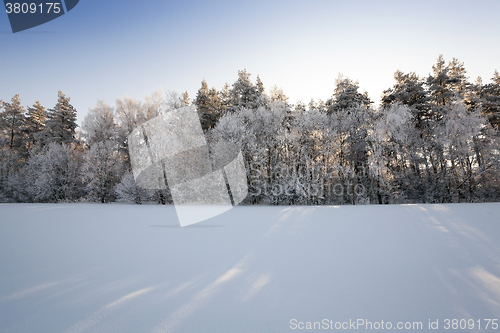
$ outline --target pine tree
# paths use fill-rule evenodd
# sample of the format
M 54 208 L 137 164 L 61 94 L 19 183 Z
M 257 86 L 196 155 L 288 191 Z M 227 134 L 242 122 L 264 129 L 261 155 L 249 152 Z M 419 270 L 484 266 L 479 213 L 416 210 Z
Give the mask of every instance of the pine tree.
M 446 110 L 445 106 L 456 97 L 458 97 L 455 90 L 457 89 L 456 84 L 458 82 L 456 79 L 452 79 L 449 74 L 450 69 L 445 63 L 443 55 L 439 55 L 437 62 L 432 68 L 434 73 L 428 77 L 426 83 L 428 87 L 431 106 L 431 118 L 438 120 L 442 118 Z
M 394 73 L 394 78 L 396 82 L 393 87 L 384 91 L 382 97 L 382 107 L 385 108 L 398 103 L 407 106 L 411 111 L 416 121 L 416 126 L 419 128 L 423 128 L 426 120 L 431 116 L 427 93 L 423 87 L 424 83 L 414 72 L 411 72 L 406 74 L 398 70 Z
M 183 106 L 189 106 L 190 102 L 190 100 L 189 95 L 187 91 L 185 91 L 186 92 L 182 93 L 182 96 L 181 97 Z
M 466 92 L 469 88 L 470 84 L 468 81 L 468 77 L 465 75 L 467 72 L 464 66 L 464 63 L 459 61 L 457 58 L 453 58 L 448 65 L 448 73 L 450 81 L 451 90 L 455 93 L 455 97 L 462 98 Z
M 481 108 L 484 102 L 484 98 L 480 95 L 483 88 L 483 83 L 482 79 L 479 75 L 473 84 L 469 83 L 463 97 L 463 103 L 469 111 L 473 112 Z
M 479 89 L 479 93 L 481 101 L 481 105 L 483 113 L 487 116 L 490 122 L 495 128 L 500 129 L 500 78 L 499 74 L 496 70 L 492 79 L 493 83 L 482 85 Z
M 263 94 L 265 90 L 264 87 L 264 85 L 261 80 L 259 75 L 257 75 L 257 79 L 256 81 L 255 88 L 256 88 L 258 93 L 261 94 Z
M 257 75 L 256 82 L 256 90 L 258 94 L 263 94 L 265 91 L 265 89 L 263 84 L 259 76 L 260 75 Z
M 202 128 L 205 130 L 209 128 L 212 123 L 210 112 L 209 99 L 208 95 L 209 93 L 209 89 L 207 83 L 204 78 L 201 83 L 201 86 L 197 93 L 194 103 L 196 105 L 199 116 L 202 124 Z
M 316 109 L 317 109 L 317 107 L 316 103 L 312 97 L 308 104 L 308 108 L 310 111 Z
M 23 106 L 21 106 L 21 102 L 19 94 L 17 94 L 11 99 L 11 103 L 3 102 L 3 112 L 0 113 L 0 128 L 7 139 L 7 147 L 11 150 L 20 151 L 24 151 L 25 139 L 25 129 L 26 123 L 25 110 Z
M 43 107 L 39 101 L 36 101 L 32 107 L 28 107 L 27 115 L 26 120 L 26 130 L 28 137 L 28 142 L 29 148 L 35 146 L 37 142 L 37 134 L 43 130 L 46 124 L 47 114 L 45 107 Z
M 495 70 L 494 74 L 494 78 L 493 76 L 492 80 L 495 84 L 500 85 L 500 75 L 497 70 Z
M 231 99 L 230 91 L 230 87 L 228 83 L 226 82 L 223 87 L 219 94 L 221 103 L 222 113 L 225 114 L 231 107 L 232 106 L 231 103 L 230 99 Z
M 326 112 L 327 109 L 325 104 L 323 100 L 321 99 L 319 99 L 317 103 L 317 104 L 316 108 L 320 111 L 322 112 Z
M 270 95 L 269 97 L 271 102 L 281 102 L 285 104 L 286 105 L 288 105 L 288 100 L 289 98 L 284 94 L 283 89 L 279 88 L 275 85 L 272 88 L 271 86 Z
M 339 75 L 339 76 L 336 80 L 336 87 L 333 96 L 327 103 L 329 106 L 328 113 L 331 114 L 337 112 L 341 110 L 354 109 L 360 107 L 368 107 L 373 103 L 369 98 L 366 92 L 362 93 L 358 92 L 359 88 L 358 82 L 354 82 L 348 78 L 344 77 L 343 75 Z
M 76 110 L 70 103 L 70 98 L 65 96 L 60 90 L 58 93 L 58 101 L 54 108 L 48 110 L 46 124 L 43 135 L 43 139 L 46 144 L 51 142 L 64 143 L 68 144 L 75 142 L 75 130 L 77 126 L 76 121 Z
M 250 81 L 251 74 L 244 70 L 238 72 L 238 78 L 232 86 L 231 93 L 231 108 L 233 111 L 238 109 L 245 108 L 251 109 L 257 107 L 258 105 L 260 94 L 257 87 Z M 261 83 L 260 81 L 261 87 L 263 89 L 262 81 Z
M 305 112 L 307 108 L 305 104 L 302 101 L 298 101 L 294 107 L 294 113 L 298 113 Z
M 214 88 L 209 89 L 205 79 L 203 79 L 201 88 L 198 90 L 196 98 L 194 102 L 197 107 L 198 112 L 203 129 L 206 130 L 213 128 L 222 115 L 222 106 L 220 97 L 218 91 Z

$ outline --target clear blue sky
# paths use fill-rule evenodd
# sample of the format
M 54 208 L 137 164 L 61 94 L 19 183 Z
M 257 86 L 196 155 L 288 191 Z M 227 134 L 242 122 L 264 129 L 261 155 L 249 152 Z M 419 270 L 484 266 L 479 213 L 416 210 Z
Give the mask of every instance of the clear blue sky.
M 359 82 L 361 87 L 378 103 L 382 91 L 393 85 L 393 74 L 396 70 L 413 71 L 422 76 L 428 75 L 439 54 L 443 54 L 447 61 L 454 57 L 464 62 L 472 81 L 480 74 L 487 83 L 496 69 L 500 70 L 500 0 L 464 1 L 460 0 L 408 1 L 404 0 L 294 1 L 181 1 L 81 0 L 72 11 L 53 21 L 24 32 L 12 34 L 6 13 L 0 13 L 1 62 L 0 98 L 7 101 L 18 92 L 25 106 L 39 100 L 48 108 L 55 106 L 58 89 L 70 96 L 81 121 L 88 109 L 101 98 L 113 106 L 117 97 L 127 96 L 142 99 L 156 89 L 186 91 L 194 97 L 202 79 L 218 89 L 227 81 L 230 85 L 237 79 L 237 70 L 245 68 L 255 77 L 259 74 L 267 89 L 276 84 L 290 97 L 291 102 L 330 97 L 334 87 L 335 78 L 341 73 Z

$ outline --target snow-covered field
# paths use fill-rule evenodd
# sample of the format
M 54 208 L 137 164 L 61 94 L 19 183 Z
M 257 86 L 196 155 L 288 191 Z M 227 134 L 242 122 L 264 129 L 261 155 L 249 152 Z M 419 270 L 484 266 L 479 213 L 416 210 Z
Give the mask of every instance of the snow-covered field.
M 500 332 L 489 319 L 500 321 L 500 204 L 476 204 L 314 207 L 237 207 L 222 215 L 192 226 L 180 228 L 173 206 L 105 204 L 0 204 L 0 332 L 273 332 L 306 331 L 308 321 L 318 331 L 346 325 L 358 320 L 371 321 L 374 332 L 377 325 L 391 323 L 393 332 L 403 325 L 421 322 L 422 328 L 402 331 L 428 331 L 429 320 L 438 321 L 439 331 L 473 331 Z M 476 329 L 446 330 L 446 319 L 464 319 Z M 367 330 L 362 324 L 357 330 Z

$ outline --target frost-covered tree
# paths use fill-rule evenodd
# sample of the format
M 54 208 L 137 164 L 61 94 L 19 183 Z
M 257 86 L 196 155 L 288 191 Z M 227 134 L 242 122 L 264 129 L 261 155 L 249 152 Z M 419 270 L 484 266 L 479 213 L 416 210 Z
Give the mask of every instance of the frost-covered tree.
M 117 98 L 115 111 L 116 115 L 116 121 L 117 123 L 123 131 L 125 136 L 132 132 L 132 130 L 143 123 L 147 120 L 147 116 L 144 111 L 144 109 L 141 102 L 129 97 L 123 98 Z
M 114 119 L 114 109 L 103 101 L 99 100 L 97 104 L 94 108 L 90 109 L 84 119 L 82 126 L 83 132 L 84 130 L 83 136 L 86 143 L 89 147 L 98 142 L 117 141 L 119 134 L 117 126 Z
M 329 197 L 328 190 L 336 184 L 339 168 L 337 156 L 339 147 L 336 137 L 337 133 L 331 124 L 331 120 L 324 112 L 317 109 L 310 110 L 300 110 L 294 117 L 290 135 L 285 136 L 287 145 L 286 150 L 287 161 L 283 164 L 288 166 L 283 173 L 284 182 L 283 186 L 291 187 L 293 196 L 284 199 L 291 199 L 291 204 L 312 204 L 337 203 L 337 201 Z
M 369 146 L 368 135 L 373 124 L 374 109 L 360 105 L 358 107 L 346 109 L 340 109 L 331 115 L 332 119 L 332 126 L 337 129 L 340 146 L 339 149 L 339 162 L 341 169 L 339 176 L 341 180 L 344 184 L 352 184 L 353 187 L 357 185 L 367 189 L 369 186 L 366 176 L 366 170 L 368 159 Z M 359 199 L 352 194 L 345 198 L 353 204 Z
M 187 92 L 180 94 L 176 91 L 170 90 L 164 95 L 166 96 L 165 101 L 165 108 L 162 113 L 168 112 L 172 110 L 178 109 L 183 107 L 189 105 L 189 96 Z
M 496 201 L 500 199 L 500 134 L 500 76 L 496 70 L 491 83 L 484 84 L 481 79 L 469 84 L 464 64 L 454 58 L 447 65 L 441 55 L 426 80 L 411 72 L 395 71 L 395 84 L 384 92 L 380 108 L 373 108 L 367 94 L 359 91 L 359 84 L 341 76 L 337 79 L 335 91 L 327 103 L 311 100 L 307 106 L 300 102 L 291 106 L 283 91 L 274 85 L 267 96 L 259 76 L 254 84 L 246 70 L 238 72 L 238 79 L 231 87 L 228 83 L 219 91 L 203 82 L 195 100 L 214 161 L 220 152 L 226 153 L 232 149 L 231 144 L 241 147 L 247 173 L 250 194 L 245 203 L 282 204 L 344 204 L 422 202 Z M 140 203 L 147 201 L 170 202 L 168 191 L 141 190 L 136 185 L 132 175 L 127 146 L 127 135 L 146 121 L 171 110 L 190 104 L 188 94 L 155 92 L 140 102 L 130 98 L 117 99 L 115 110 L 101 101 L 85 117 L 78 139 L 72 126 L 60 127 L 71 108 L 68 100 L 61 92 L 56 107 L 48 111 L 45 122 L 43 108 L 38 102 L 29 108 L 25 121 L 20 101 L 0 104 L 0 201 L 19 202 L 27 201 L 42 202 L 74 201 L 83 198 L 100 202 L 119 200 Z
M 83 194 L 83 186 L 80 180 L 81 153 L 69 145 L 52 142 L 45 147 L 42 152 L 30 156 L 27 162 L 25 177 L 25 188 L 30 197 L 30 201 L 37 202 L 50 202 L 73 201 L 79 199 Z
M 117 126 L 119 148 L 123 155 L 125 165 L 130 166 L 128 151 L 128 135 L 137 127 L 142 125 L 147 119 L 145 111 L 141 101 L 137 101 L 132 98 L 126 97 L 124 98 L 117 98 L 116 100 L 115 115 L 114 120 Z
M 275 178 L 273 171 L 277 168 L 282 157 L 283 132 L 284 132 L 283 122 L 288 108 L 282 103 L 272 103 L 270 108 L 260 107 L 252 109 L 243 108 L 238 113 L 227 113 L 222 117 L 217 125 L 210 133 L 210 141 L 214 144 L 223 141 L 228 141 L 241 146 L 244 154 L 245 163 L 249 169 L 251 174 L 249 181 L 254 195 L 251 196 L 254 203 L 261 201 L 272 203 L 278 203 L 275 199 L 268 194 Z
M 402 202 L 415 196 L 419 188 L 418 183 L 412 182 L 416 178 L 414 174 L 415 170 L 416 140 L 418 137 L 418 130 L 415 126 L 414 114 L 408 106 L 400 103 L 396 103 L 381 108 L 374 120 L 373 129 L 369 134 L 369 147 L 368 166 L 367 171 L 370 178 L 370 191 L 377 203 L 382 204 L 387 203 Z
M 475 174 L 479 170 L 481 162 L 480 157 L 476 143 L 479 139 L 480 132 L 486 125 L 486 120 L 481 113 L 475 112 L 470 112 L 463 104 L 461 100 L 455 100 L 447 105 L 447 111 L 435 130 L 436 143 L 442 148 L 444 152 L 443 157 L 444 161 L 440 161 L 440 169 L 436 193 L 438 202 L 453 202 L 465 200 L 469 201 L 474 197 L 476 190 L 476 179 Z
M 119 132 L 115 122 L 113 109 L 102 101 L 98 101 L 96 108 L 90 109 L 83 122 L 83 126 L 85 141 L 89 148 L 84 155 L 84 162 L 82 168 L 82 180 L 86 185 L 87 198 L 92 201 L 96 201 L 104 203 L 114 200 L 114 187 L 119 180 L 122 172 L 124 162 L 119 147 Z
M 133 174 L 129 171 L 124 174 L 121 180 L 117 185 L 115 191 L 116 198 L 120 201 L 129 202 L 133 202 L 137 204 L 141 204 L 148 199 L 148 191 L 141 188 L 135 182 Z
M 265 91 L 264 85 L 262 81 L 261 80 L 259 75 L 257 75 L 256 82 L 256 90 L 258 94 L 263 94 Z
M 222 88 L 219 94 L 221 103 L 221 106 L 223 110 L 223 114 L 225 114 L 228 109 L 232 106 L 231 103 L 230 87 L 228 83 L 226 82 Z
M 271 87 L 269 97 L 271 102 L 281 102 L 287 105 L 288 101 L 289 98 L 285 95 L 282 88 L 279 88 L 275 85 Z
M 16 95 L 12 98 L 10 103 L 5 102 L 0 105 L 0 143 L 0 196 L 4 201 L 21 202 L 26 200 L 23 185 L 23 177 L 22 173 L 26 159 L 28 155 L 28 137 L 26 134 L 26 119 L 19 95 Z
M 144 112 L 147 120 L 154 118 L 161 114 L 165 111 L 167 106 L 165 96 L 160 88 L 150 95 L 146 96 L 145 101 L 143 105 Z M 182 102 L 181 98 L 179 96 L 179 102 Z
M 86 184 L 85 189 L 89 200 L 106 203 L 114 200 L 115 188 L 116 184 L 120 181 L 120 177 L 122 173 L 122 163 L 116 142 L 109 140 L 102 142 L 96 142 L 90 146 L 90 149 L 86 151 L 81 173 L 83 182 Z
M 307 110 L 307 106 L 301 101 L 298 101 L 294 106 L 294 112 L 297 113 L 303 112 Z

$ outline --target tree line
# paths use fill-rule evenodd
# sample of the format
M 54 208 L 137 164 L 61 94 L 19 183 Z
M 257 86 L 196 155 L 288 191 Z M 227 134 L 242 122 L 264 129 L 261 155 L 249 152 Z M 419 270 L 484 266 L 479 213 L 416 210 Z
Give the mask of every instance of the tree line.
M 440 203 L 498 201 L 500 197 L 500 75 L 496 70 L 490 83 L 483 83 L 480 77 L 473 83 L 469 81 L 464 64 L 455 58 L 447 63 L 440 55 L 428 76 L 420 78 L 415 72 L 405 73 L 396 70 L 394 85 L 383 92 L 378 108 L 366 93 L 360 91 L 358 83 L 341 75 L 337 78 L 333 94 L 324 101 L 320 100 L 291 104 L 283 91 L 275 86 L 266 91 L 258 75 L 253 83 L 247 70 L 239 71 L 237 80 L 230 86 L 227 82 L 219 91 L 204 80 L 192 101 L 187 92 L 180 94 L 155 92 L 141 101 L 130 98 L 118 98 L 114 107 L 100 101 L 88 112 L 80 129 L 76 124 L 76 109 L 70 104 L 70 98 L 59 92 L 57 105 L 48 110 L 38 102 L 23 108 L 19 95 L 15 95 L 10 102 L 0 102 L 0 202 L 70 202 L 81 201 L 110 202 L 115 201 L 172 203 L 168 190 L 145 190 L 136 186 L 131 170 L 126 137 L 135 128 L 148 120 L 175 109 L 194 103 L 209 145 L 215 145 L 224 140 L 241 146 L 248 175 L 249 194 L 244 203 L 251 204 L 329 205 L 335 204 Z

